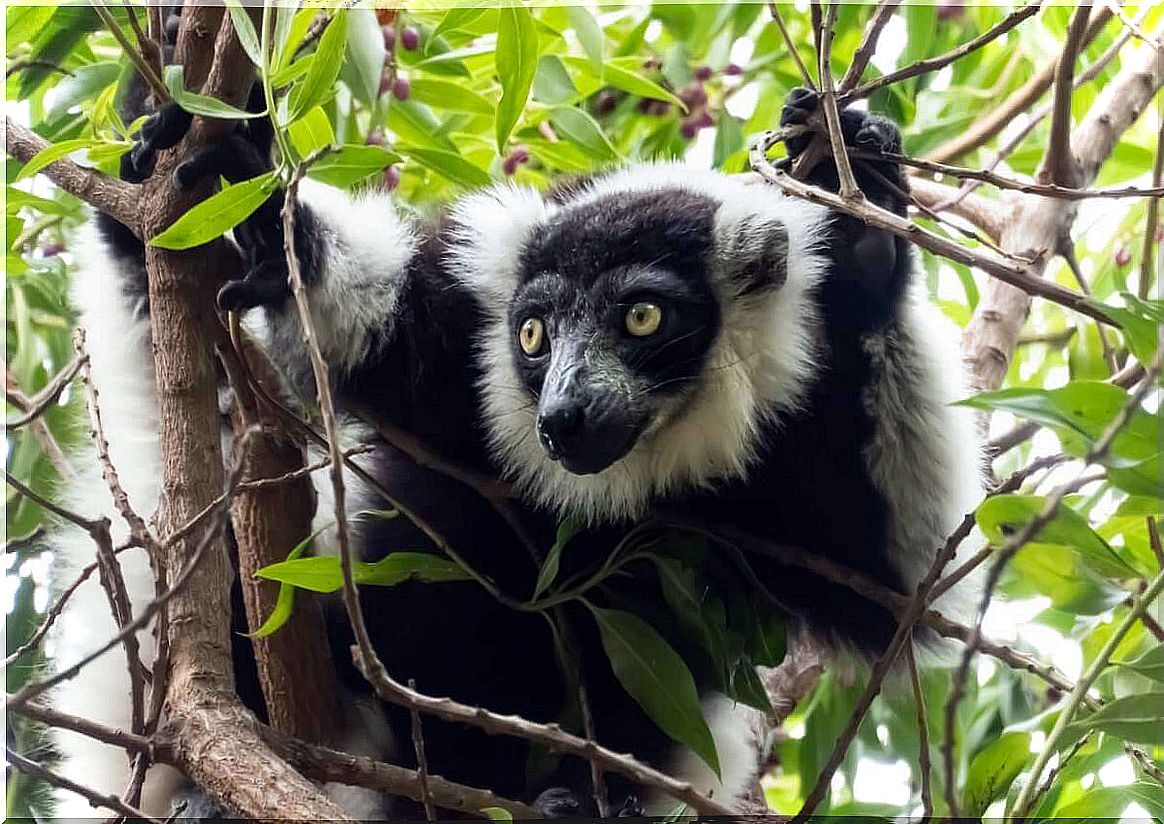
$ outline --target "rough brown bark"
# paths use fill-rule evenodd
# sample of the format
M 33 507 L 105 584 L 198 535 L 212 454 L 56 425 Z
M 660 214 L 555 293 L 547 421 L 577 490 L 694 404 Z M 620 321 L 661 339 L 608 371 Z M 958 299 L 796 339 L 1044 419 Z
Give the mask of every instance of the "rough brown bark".
M 1107 85 L 1087 116 L 1071 135 L 1070 150 L 1079 175 L 1079 186 L 1089 186 L 1113 150 L 1121 135 L 1140 115 L 1164 82 L 1164 54 L 1149 48 L 1142 48 L 1125 63 L 1125 68 Z M 984 286 L 978 306 L 964 332 L 963 348 L 970 371 L 972 385 L 977 389 L 994 389 L 1002 384 L 1030 306 L 1030 295 L 992 277 Z M 1051 253 L 1059 249 L 1061 240 L 1067 236 L 1074 220 L 1075 208 L 1070 201 L 1020 194 L 1013 199 L 1010 217 L 1004 223 L 999 245 L 1007 252 L 1023 255 L 1044 252 L 1030 268 L 1031 273 L 1042 276 Z
M 275 729 L 305 741 L 322 744 L 332 742 L 338 719 L 335 677 L 319 604 L 306 590 L 296 593 L 295 607 L 288 621 L 272 636 L 252 639 L 260 683 L 268 712 L 268 723 Z M 239 570 L 248 624 L 253 633 L 273 611 L 279 593 L 279 584 L 254 577 L 258 568 L 284 560 L 289 550 L 308 536 L 316 501 L 308 476 L 299 479 L 256 489 L 241 488 L 230 503 L 239 561 Z M 303 448 L 285 435 L 276 420 L 262 420 L 262 432 L 252 438 L 244 472 L 244 480 L 279 478 L 304 467 Z M 244 349 L 251 375 L 277 393 L 277 377 L 266 374 L 269 364 L 250 347 Z M 235 435 L 263 415 L 256 404 L 249 407 L 242 403 L 235 410 Z

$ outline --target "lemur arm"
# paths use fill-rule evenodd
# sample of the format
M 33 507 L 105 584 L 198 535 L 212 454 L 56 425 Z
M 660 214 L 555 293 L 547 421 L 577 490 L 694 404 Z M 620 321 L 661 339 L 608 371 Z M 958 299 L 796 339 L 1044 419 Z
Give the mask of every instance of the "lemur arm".
M 853 332 L 877 330 L 892 316 L 905 289 L 912 264 L 909 242 L 887 231 L 869 226 L 859 219 L 845 214 L 835 214 L 833 221 L 834 240 L 829 245 L 835 266 L 823 290 L 823 297 L 835 312 L 834 317 Z M 854 161 L 852 165 L 857 184 L 867 199 L 874 204 L 902 216 L 907 214 L 908 181 L 899 163 Z M 899 153 L 902 147 L 902 135 L 896 124 L 884 117 L 848 107 L 840 113 L 844 144 L 868 150 Z M 819 104 L 819 94 L 805 89 L 796 89 L 790 93 L 781 115 L 781 126 L 804 125 Z M 839 191 L 838 173 L 832 157 L 818 162 L 808 175 L 808 181 L 833 192 Z M 786 143 L 791 161 L 804 152 L 812 138 L 811 133 L 791 138 Z

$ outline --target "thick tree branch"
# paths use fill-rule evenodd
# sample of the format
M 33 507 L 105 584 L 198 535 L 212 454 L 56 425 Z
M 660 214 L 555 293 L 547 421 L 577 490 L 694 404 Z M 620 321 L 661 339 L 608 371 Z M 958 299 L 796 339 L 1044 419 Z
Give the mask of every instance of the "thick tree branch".
M 1080 175 L 1075 161 L 1071 153 L 1070 139 L 1071 125 L 1071 103 L 1073 87 L 1074 66 L 1081 48 L 1091 7 L 1091 2 L 1084 2 L 1078 6 L 1071 20 L 1064 47 L 1056 66 L 1052 112 L 1051 132 L 1041 171 L 1047 182 L 1067 187 L 1076 185 Z
M 1080 175 L 1073 185 L 1083 189 L 1094 180 L 1101 166 L 1110 156 L 1124 131 L 1132 124 L 1164 83 L 1164 59 L 1153 49 L 1142 47 L 1126 61 L 1120 73 L 1106 86 L 1089 113 L 1072 134 L 1069 151 L 1077 161 Z M 996 280 L 985 283 L 978 306 L 964 332 L 963 349 L 969 366 L 972 386 L 979 389 L 994 389 L 1002 384 L 1030 306 L 1030 295 L 1039 293 Z M 1031 195 L 1018 195 L 1013 202 L 1013 210 L 1004 227 L 999 243 L 1009 254 L 1037 255 L 1028 270 L 1029 277 L 1040 282 L 1047 263 L 1046 251 L 1060 250 L 1074 220 L 1073 202 Z
M 65 158 L 46 166 L 41 172 L 62 189 L 74 195 L 104 213 L 124 224 L 140 236 L 138 216 L 139 202 L 139 193 L 136 187 L 97 171 L 83 168 Z M 6 150 L 11 157 L 26 163 L 50 144 L 26 127 L 5 116 Z

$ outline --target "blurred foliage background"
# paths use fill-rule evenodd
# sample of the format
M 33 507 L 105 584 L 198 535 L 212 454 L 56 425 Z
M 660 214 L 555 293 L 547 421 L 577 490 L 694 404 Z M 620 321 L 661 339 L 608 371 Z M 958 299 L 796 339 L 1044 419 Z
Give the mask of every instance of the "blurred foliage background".
M 396 9 L 355 8 L 340 12 L 346 23 L 321 28 L 317 3 L 273 11 L 273 55 L 266 69 L 280 95 L 281 147 L 292 162 L 330 145 L 341 147 L 313 165 L 311 175 L 346 188 L 384 187 L 418 210 L 428 210 L 464 189 L 504 178 L 539 187 L 621 161 L 671 159 L 743 173 L 752 137 L 775 125 L 783 99 L 801 77 L 765 5 L 739 2 L 564 6 L 476 3 L 456 7 L 420 0 Z M 1076 516 L 1019 553 L 985 622 L 987 635 L 1078 677 L 1110 635 L 1132 594 L 1159 571 L 1145 522 L 1160 506 L 1158 398 L 1153 394 L 1135 416 L 1117 462 L 1089 477 L 1066 501 Z M 115 105 L 134 67 L 90 5 L 14 6 L 6 10 L 6 110 L 55 146 L 41 161 L 67 155 L 112 174 L 140 123 L 122 123 Z M 5 355 L 9 418 L 19 414 L 12 391 L 32 397 L 70 360 L 73 318 L 67 297 L 74 234 L 87 215 L 79 201 L 12 159 L 6 159 Z M 1124 390 L 1097 386 L 1112 375 L 1095 324 L 1054 304 L 1037 300 L 1005 385 L 1013 392 L 988 401 L 995 435 L 1029 418 L 1042 428 L 993 464 L 998 478 L 1060 450 L 1080 456 L 1120 408 Z M 1164 790 L 1127 758 L 1123 743 L 1132 740 L 1159 763 L 1164 752 L 1164 663 L 1151 627 L 1139 622 L 1124 637 L 1095 688 L 1103 699 L 1139 701 L 1124 717 L 1088 729 L 1033 812 L 1038 816 L 1164 815 Z M 1059 55 L 1073 8 L 1055 5 L 940 72 L 922 75 L 877 91 L 867 103 L 902 124 L 907 154 L 923 155 L 950 141 Z M 964 814 L 1002 814 L 1059 713 L 1061 696 L 1036 677 L 983 658 L 974 671 L 958 717 L 957 771 Z M 1075 228 L 1075 255 L 1094 300 L 1127 308 L 1123 332 L 1106 331 L 1119 359 L 1151 356 L 1161 313 L 1143 254 L 1162 238 L 1145 239 L 1147 200 L 1084 201 Z M 875 703 L 819 812 L 894 816 L 919 811 L 918 720 L 910 690 L 897 686 Z M 794 813 L 819 773 L 864 683 L 859 675 L 831 670 L 775 738 L 764 788 L 772 809 Z M 45 512 L 9 487 L 6 494 L 6 645 L 9 653 L 30 636 L 50 603 Z M 999 23 L 1014 6 L 905 3 L 884 31 L 867 78 L 946 51 Z M 52 443 L 65 450 L 86 432 L 77 391 L 67 390 L 37 426 L 6 432 L 6 470 L 47 496 L 68 467 Z M 1156 106 L 1123 135 L 1096 186 L 1148 184 L 1162 118 Z M 930 296 L 959 325 L 969 320 L 986 275 L 923 253 Z M 943 811 L 939 746 L 950 673 L 937 669 L 923 673 L 936 803 Z M 837 77 L 846 69 L 875 7 L 855 2 L 840 7 L 833 56 Z M 1009 176 L 1031 175 L 1046 148 L 1048 118 L 1033 129 L 998 169 Z M 780 6 L 794 41 L 810 65 L 815 55 L 807 2 Z M 37 788 L 10 769 L 6 813 L 20 817 L 43 809 Z M 1076 122 L 1124 62 L 1118 56 L 1073 95 Z M 1078 462 L 1034 475 L 1023 492 L 1036 496 L 1079 473 Z M 8 717 L 8 744 L 23 753 L 47 756 L 26 724 Z M 1079 70 L 1093 64 L 1123 31 L 1113 19 L 1083 51 Z M 39 652 L 25 656 L 5 670 L 10 694 L 43 664 Z M 1022 119 L 958 163 L 984 167 Z M 108 12 L 123 31 L 143 9 L 110 4 Z M 1056 259 L 1047 275 L 1071 289 L 1079 286 L 1067 265 Z M 1006 525 L 1006 513 L 978 514 L 988 535 Z M 1152 31 L 1164 13 L 1155 8 L 1140 19 Z M 228 228 L 202 222 L 188 238 Z M 1158 601 L 1150 610 L 1159 628 L 1164 609 Z M 190 109 L 212 104 L 188 98 Z

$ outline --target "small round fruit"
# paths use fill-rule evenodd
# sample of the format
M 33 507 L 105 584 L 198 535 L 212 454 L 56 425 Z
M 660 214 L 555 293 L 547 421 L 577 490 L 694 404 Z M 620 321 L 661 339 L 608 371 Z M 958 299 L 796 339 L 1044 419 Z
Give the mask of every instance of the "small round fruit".
M 743 68 L 735 63 L 730 63 L 725 66 L 723 74 L 726 76 L 740 76 L 743 72 Z
M 404 101 L 408 99 L 411 93 L 411 82 L 406 78 L 400 77 L 395 80 L 392 89 L 392 93 L 395 98 L 400 101 Z
M 390 53 L 394 51 L 396 43 L 396 32 L 394 26 L 388 25 L 382 27 L 382 34 L 385 50 Z
M 410 51 L 414 51 L 420 46 L 420 33 L 415 27 L 409 26 L 402 29 L 400 33 L 400 42 L 404 49 Z
M 694 69 L 693 74 L 694 79 L 699 82 L 705 82 L 711 79 L 713 75 L 713 71 L 711 67 L 707 65 L 703 65 Z
M 1124 267 L 1130 264 L 1132 257 L 1131 252 L 1125 247 L 1121 247 L 1116 252 L 1114 258 L 1116 265 L 1120 267 Z
M 391 165 L 384 170 L 381 177 L 381 188 L 390 192 L 396 189 L 399 184 L 401 177 L 400 169 L 398 165 Z

